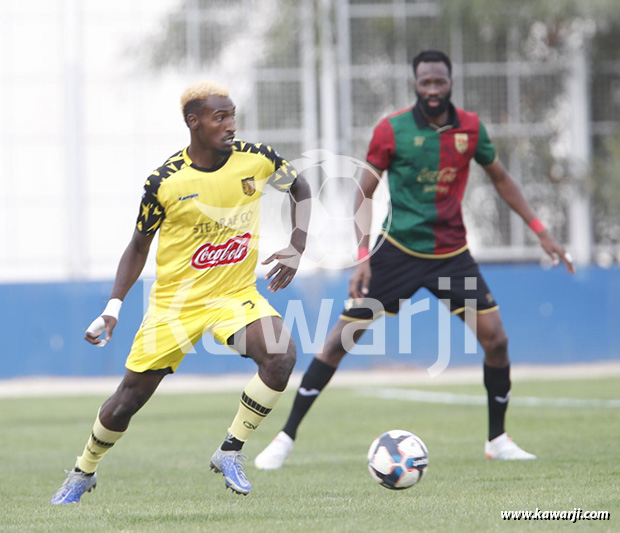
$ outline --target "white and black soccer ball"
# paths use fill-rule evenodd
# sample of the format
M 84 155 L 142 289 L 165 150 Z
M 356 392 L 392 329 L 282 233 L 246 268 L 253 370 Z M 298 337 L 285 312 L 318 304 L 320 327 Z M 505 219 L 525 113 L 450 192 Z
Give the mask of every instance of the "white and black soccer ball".
M 374 480 L 384 487 L 394 490 L 399 490 L 409 488 L 421 480 L 428 466 L 428 451 L 423 441 L 411 432 L 400 430 L 390 430 L 376 438 L 371 445 L 368 452 L 368 469 Z

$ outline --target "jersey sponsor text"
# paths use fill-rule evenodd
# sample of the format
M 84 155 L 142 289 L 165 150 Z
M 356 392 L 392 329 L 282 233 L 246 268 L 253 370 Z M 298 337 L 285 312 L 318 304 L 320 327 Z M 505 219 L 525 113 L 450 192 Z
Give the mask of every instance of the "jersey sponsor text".
M 210 269 L 214 267 L 228 265 L 242 262 L 247 256 L 251 235 L 249 232 L 232 237 L 227 241 L 221 244 L 205 243 L 198 248 L 191 259 L 191 264 L 193 268 L 200 270 Z

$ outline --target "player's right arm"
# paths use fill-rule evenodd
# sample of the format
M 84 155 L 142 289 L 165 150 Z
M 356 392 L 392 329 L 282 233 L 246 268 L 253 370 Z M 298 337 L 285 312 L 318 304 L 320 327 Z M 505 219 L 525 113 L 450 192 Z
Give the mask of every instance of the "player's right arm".
M 371 276 L 371 271 L 368 253 L 370 244 L 370 233 L 372 218 L 372 198 L 377 187 L 382 174 L 381 170 L 369 164 L 369 168 L 364 168 L 362 174 L 359 185 L 354 198 L 354 214 L 356 239 L 359 244 L 360 255 L 358 257 L 359 263 L 356 267 L 350 281 L 349 292 L 350 297 L 354 299 L 359 299 L 367 294 Z
M 159 201 L 159 188 L 163 179 L 170 173 L 170 167 L 163 167 L 149 176 L 145 183 L 143 196 L 141 202 L 136 226 L 130 242 L 124 252 L 119 263 L 110 299 L 102 314 L 93 321 L 87 329 L 84 337 L 87 342 L 102 347 L 110 340 L 114 329 L 117 323 L 121 306 L 127 294 L 139 277 L 145 265 L 153 238 L 165 217 L 165 209 Z M 98 338 L 105 330 L 105 335 L 103 339 Z
M 368 166 L 363 169 L 359 185 L 354 201 L 354 211 L 355 229 L 358 245 L 358 264 L 350 281 L 349 290 L 349 296 L 355 300 L 367 295 L 371 276 L 371 272 L 369 259 L 370 231 L 372 219 L 372 198 L 382 176 L 383 171 L 389 168 L 396 148 L 394 132 L 388 119 L 384 118 L 378 123 L 373 132 L 366 158 Z
M 154 234 L 147 235 L 140 232 L 136 229 L 120 260 L 110 298 L 110 302 L 122 302 L 141 274 L 146 262 Z M 85 340 L 94 345 L 105 344 L 110 340 L 118 320 L 118 312 L 120 308 L 120 303 L 112 304 L 112 310 L 108 311 L 109 303 L 103 313 L 90 325 L 85 334 Z M 98 338 L 103 331 L 102 327 L 106 330 L 104 339 Z
M 130 242 L 124 252 L 119 263 L 113 288 L 111 294 L 111 299 L 117 298 L 123 301 L 129 291 L 141 274 L 146 262 L 150 248 L 152 242 L 155 234 L 146 235 L 135 229 Z

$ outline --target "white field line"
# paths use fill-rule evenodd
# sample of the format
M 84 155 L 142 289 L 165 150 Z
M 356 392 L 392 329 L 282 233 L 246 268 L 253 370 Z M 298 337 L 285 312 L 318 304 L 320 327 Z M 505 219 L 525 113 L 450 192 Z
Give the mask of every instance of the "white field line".
M 415 390 L 391 389 L 365 389 L 358 392 L 361 396 L 392 400 L 406 401 L 424 403 L 470 406 L 486 406 L 488 399 L 484 396 L 477 396 L 461 394 L 434 392 Z M 543 407 L 568 408 L 620 408 L 620 399 L 607 400 L 595 399 L 555 398 L 525 397 L 517 397 L 510 400 L 511 406 Z
M 482 367 L 467 367 L 449 368 L 438 376 L 431 378 L 425 369 L 412 367 L 354 371 L 343 370 L 335 374 L 330 387 L 396 387 L 406 385 L 440 386 L 454 384 L 483 384 Z M 115 391 L 122 376 L 99 377 L 62 377 L 41 376 L 0 380 L 0 399 L 9 398 L 64 396 L 108 395 Z M 564 365 L 513 365 L 511 371 L 512 380 L 516 382 L 534 381 L 575 380 L 620 377 L 620 359 L 596 362 Z M 240 392 L 251 378 L 253 374 L 209 375 L 183 375 L 182 368 L 180 373 L 165 378 L 159 388 L 156 394 L 173 394 L 231 392 Z M 297 388 L 301 380 L 302 374 L 296 371 L 291 377 L 288 390 Z

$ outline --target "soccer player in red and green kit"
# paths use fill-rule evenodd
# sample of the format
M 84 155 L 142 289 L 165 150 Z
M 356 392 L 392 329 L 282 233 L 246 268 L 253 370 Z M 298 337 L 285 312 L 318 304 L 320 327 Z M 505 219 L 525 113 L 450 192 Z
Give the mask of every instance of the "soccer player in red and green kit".
M 361 241 L 357 266 L 350 282 L 349 293 L 356 305 L 344 311 L 331 331 L 321 352 L 316 355 L 302 379 L 290 416 L 283 429 L 255 460 L 256 467 L 263 469 L 278 469 L 291 452 L 299 425 L 317 397 L 327 384 L 351 346 L 343 341 L 343 329 L 353 321 L 357 321 L 354 343 L 379 314 L 397 314 L 401 300 L 409 299 L 418 289 L 425 287 L 440 299 L 449 300 L 452 313 L 463 316 L 467 301 L 476 300 L 476 335 L 484 351 L 484 383 L 487 390 L 489 423 L 485 452 L 488 458 L 499 460 L 528 460 L 536 457 L 517 446 L 505 433 L 505 415 L 510 395 L 510 379 L 507 335 L 503 328 L 498 306 L 468 250 L 461 206 L 472 158 L 483 167 L 501 197 L 530 227 L 539 237 L 541 246 L 557 265 L 562 258 L 571 274 L 574 269 L 570 255 L 553 239 L 535 215 L 518 186 L 502 165 L 478 115 L 454 107 L 451 102 L 451 61 L 443 52 L 428 50 L 420 53 L 413 61 L 417 102 L 415 106 L 399 111 L 381 120 L 374 130 L 366 159 L 379 175 L 385 170 L 388 174 L 392 212 L 391 224 L 383 227 L 384 237 L 369 255 L 369 231 L 356 230 Z M 373 195 L 379 181 L 371 170 L 364 170 L 354 204 L 356 213 Z M 368 213 L 362 227 L 370 227 Z

